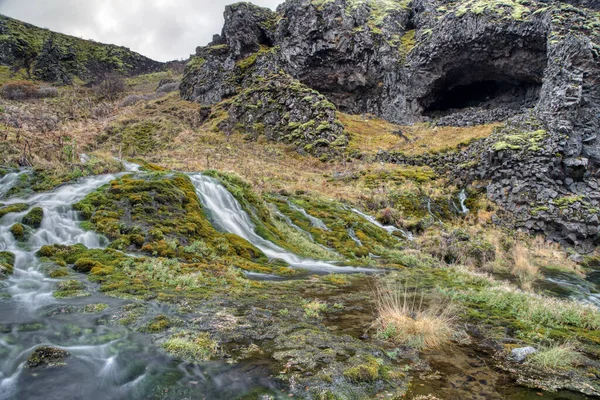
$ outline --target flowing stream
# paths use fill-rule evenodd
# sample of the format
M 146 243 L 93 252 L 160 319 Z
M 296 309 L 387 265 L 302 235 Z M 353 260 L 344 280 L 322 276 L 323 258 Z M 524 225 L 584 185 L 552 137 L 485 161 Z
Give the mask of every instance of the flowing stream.
M 36 194 L 26 198 L 4 200 L 6 204 L 26 203 L 31 207 L 41 207 L 45 213 L 40 227 L 32 231 L 26 243 L 17 242 L 10 232 L 11 225 L 22 220 L 27 211 L 8 214 L 0 219 L 0 251 L 9 251 L 15 255 L 15 271 L 6 281 L 0 281 L 0 400 L 41 399 L 177 399 L 186 398 L 233 399 L 260 387 L 277 392 L 282 388 L 270 377 L 270 371 L 265 367 L 240 364 L 231 365 L 221 361 L 193 364 L 176 360 L 163 353 L 148 335 L 120 325 L 115 319 L 124 306 L 133 305 L 134 301 L 111 298 L 99 293 L 97 284 L 90 283 L 83 274 L 74 274 L 67 279 L 77 279 L 85 285 L 86 298 L 57 299 L 51 293 L 60 279 L 52 279 L 43 274 L 44 263 L 36 258 L 35 253 L 42 245 L 81 243 L 91 248 L 102 248 L 109 243 L 104 237 L 80 228 L 77 215 L 71 205 L 121 174 L 86 177 L 76 183 L 61 186 L 52 192 Z M 257 235 L 249 216 L 234 197 L 216 180 L 200 174 L 190 174 L 191 179 L 204 206 L 216 228 L 244 237 L 270 257 L 284 260 L 293 267 L 318 273 L 337 272 L 371 272 L 369 269 L 340 266 L 327 262 L 301 258 Z M 26 359 L 40 344 L 57 347 L 70 352 L 65 365 L 49 368 L 26 368 Z M 153 302 L 140 302 L 145 311 L 144 320 L 148 321 L 156 315 L 168 315 L 180 318 L 197 318 L 198 314 L 181 315 L 167 306 Z M 4 175 L 0 189 L 5 190 L 17 181 L 19 173 Z M 98 312 L 84 312 L 86 307 L 104 303 L 107 308 Z M 137 171 L 137 165 L 124 164 L 131 171 Z
M 109 243 L 104 237 L 80 228 L 77 216 L 71 205 L 102 185 L 108 183 L 119 175 L 103 175 L 83 179 L 76 183 L 62 186 L 52 192 L 36 194 L 27 198 L 13 198 L 3 202 L 7 204 L 25 203 L 32 207 L 41 207 L 45 212 L 40 228 L 32 231 L 27 243 L 18 243 L 10 232 L 10 227 L 21 220 L 28 211 L 7 214 L 0 221 L 0 251 L 11 251 L 15 256 L 14 273 L 0 283 L 0 400 L 39 399 L 143 399 L 154 398 L 177 399 L 182 398 L 180 393 L 200 393 L 210 399 L 230 399 L 246 393 L 256 387 L 274 387 L 266 372 L 256 368 L 250 373 L 244 371 L 243 366 L 214 362 L 198 365 L 175 360 L 158 350 L 148 335 L 128 329 L 111 319 L 124 306 L 133 302 L 105 296 L 98 292 L 96 284 L 88 282 L 83 274 L 75 274 L 68 279 L 77 279 L 86 286 L 87 297 L 67 299 L 55 299 L 51 293 L 60 279 L 50 279 L 41 271 L 45 264 L 36 258 L 35 252 L 44 245 L 81 243 L 91 248 L 101 248 Z M 40 345 L 57 347 L 69 352 L 65 365 L 48 368 L 26 368 L 26 359 Z M 158 314 L 174 315 L 174 311 L 153 302 L 144 302 L 147 320 Z M 91 306 L 103 303 L 108 308 L 99 312 L 84 312 L 86 305 Z M 11 175 L 2 179 L 5 186 L 19 176 Z M 125 165 L 131 170 L 137 170 L 136 165 Z

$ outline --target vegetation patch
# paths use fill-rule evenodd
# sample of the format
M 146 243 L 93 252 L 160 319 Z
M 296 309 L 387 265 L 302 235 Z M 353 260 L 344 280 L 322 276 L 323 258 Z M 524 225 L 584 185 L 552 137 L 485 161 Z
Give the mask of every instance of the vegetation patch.
M 169 337 L 162 345 L 163 349 L 172 356 L 190 362 L 205 362 L 218 356 L 219 352 L 218 344 L 212 339 L 208 333 L 194 333 L 187 331 L 181 331 Z
M 12 274 L 13 272 L 15 257 L 13 253 L 5 251 L 0 251 L 0 279 L 3 279 L 7 277 L 7 275 Z

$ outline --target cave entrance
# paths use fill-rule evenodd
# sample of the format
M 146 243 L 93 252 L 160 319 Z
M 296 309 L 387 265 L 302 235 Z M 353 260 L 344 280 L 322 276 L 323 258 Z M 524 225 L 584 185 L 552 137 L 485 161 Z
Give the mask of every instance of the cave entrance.
M 533 106 L 538 100 L 541 87 L 541 77 L 529 76 L 508 75 L 504 73 L 498 73 L 490 69 L 480 68 L 461 68 L 460 70 L 452 71 L 433 84 L 428 95 L 420 99 L 419 103 L 425 116 L 442 116 L 456 113 L 462 110 L 472 108 L 490 109 L 499 108 L 512 109 L 516 110 Z

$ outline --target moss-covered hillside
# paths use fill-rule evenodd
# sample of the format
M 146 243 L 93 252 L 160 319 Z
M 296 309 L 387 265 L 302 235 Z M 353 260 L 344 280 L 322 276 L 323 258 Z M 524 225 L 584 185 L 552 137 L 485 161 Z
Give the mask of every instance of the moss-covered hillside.
M 79 78 L 85 81 L 97 79 L 101 75 L 111 72 L 117 72 L 127 74 L 136 74 L 152 72 L 163 69 L 163 64 L 147 58 L 124 47 L 99 43 L 50 31 L 15 19 L 0 15 L 0 74 L 14 74 L 19 77 L 36 78 L 44 81 L 68 84 L 72 82 L 74 78 Z

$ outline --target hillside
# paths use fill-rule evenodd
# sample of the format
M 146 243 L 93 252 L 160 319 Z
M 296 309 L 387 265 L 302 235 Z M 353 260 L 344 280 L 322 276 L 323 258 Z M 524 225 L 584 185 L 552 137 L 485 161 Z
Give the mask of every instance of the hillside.
M 221 104 L 227 115 L 221 126 L 225 131 L 242 131 L 253 136 L 264 134 L 269 139 L 293 144 L 299 152 L 326 158 L 344 153 L 350 140 L 337 116 L 338 111 L 354 114 L 370 113 L 394 123 L 428 122 L 438 126 L 473 126 L 508 120 L 507 127 L 458 154 L 431 155 L 425 158 L 383 151 L 378 157 L 392 163 L 438 166 L 438 173 L 451 173 L 466 186 L 475 180 L 486 181 L 489 198 L 514 214 L 512 226 L 543 234 L 586 253 L 599 243 L 597 176 L 600 159 L 599 81 L 600 14 L 596 11 L 563 3 L 512 0 L 499 2 L 473 1 L 302 1 L 286 1 L 275 12 L 246 3 L 227 6 L 222 34 L 206 47 L 200 47 L 186 71 L 181 89 L 182 97 L 206 105 Z
M 76 77 L 83 81 L 97 80 L 100 76 L 112 72 L 116 72 L 131 75 L 154 72 L 164 68 L 163 63 L 157 62 L 132 51 L 124 47 L 94 42 L 50 31 L 0 14 L 0 65 L 3 81 L 10 75 L 37 79 L 48 82 L 63 84 L 71 84 Z
M 225 7 L 225 27 L 209 46 L 199 47 L 184 71 L 172 64 L 161 70 L 120 69 L 120 74 L 73 74 L 72 85 L 52 84 L 21 72 L 1 76 L 0 98 L 0 400 L 39 398 L 277 400 L 291 398 L 317 400 L 380 399 L 586 399 L 600 397 L 600 281 L 598 160 L 600 112 L 599 16 L 596 1 L 287 0 L 274 11 L 243 2 Z M 88 60 L 88 41 L 72 47 L 73 59 Z

